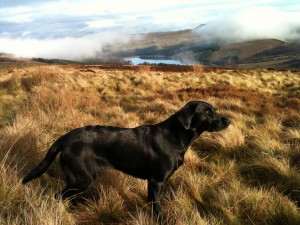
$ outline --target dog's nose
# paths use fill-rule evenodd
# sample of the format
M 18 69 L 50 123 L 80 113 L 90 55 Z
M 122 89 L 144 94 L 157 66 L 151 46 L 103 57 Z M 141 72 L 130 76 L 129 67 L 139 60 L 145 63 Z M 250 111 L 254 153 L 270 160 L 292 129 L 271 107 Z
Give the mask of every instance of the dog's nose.
M 225 117 L 221 117 L 223 118 L 221 119 L 224 124 L 224 125 L 229 126 L 231 122 L 231 120 Z

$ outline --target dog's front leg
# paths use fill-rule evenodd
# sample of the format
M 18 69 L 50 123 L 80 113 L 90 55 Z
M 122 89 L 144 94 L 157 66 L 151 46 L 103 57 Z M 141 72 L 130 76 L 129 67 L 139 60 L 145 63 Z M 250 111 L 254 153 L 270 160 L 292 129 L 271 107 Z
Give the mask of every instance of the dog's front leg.
M 159 182 L 153 181 L 148 180 L 148 200 L 151 204 L 153 211 L 154 215 L 157 217 L 161 219 L 162 215 L 162 208 L 161 201 L 163 189 L 164 184 L 163 182 Z

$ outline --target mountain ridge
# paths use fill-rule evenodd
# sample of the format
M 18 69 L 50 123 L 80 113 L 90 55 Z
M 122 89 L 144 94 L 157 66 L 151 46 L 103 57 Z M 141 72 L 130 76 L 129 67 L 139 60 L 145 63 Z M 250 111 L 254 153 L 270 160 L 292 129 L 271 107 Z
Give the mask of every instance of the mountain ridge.
M 168 32 L 159 32 L 140 34 L 137 36 L 133 36 L 130 42 L 121 46 L 116 45 L 112 48 L 104 48 L 104 52 L 108 55 L 112 55 L 118 57 L 130 57 L 137 56 L 143 58 L 164 59 L 177 59 L 184 63 L 195 64 L 202 64 L 210 66 L 232 66 L 244 68 L 261 68 L 296 69 L 300 69 L 300 62 L 300 42 L 294 41 L 289 42 L 270 38 L 266 39 L 246 40 L 248 41 L 226 43 L 213 40 L 208 40 L 202 37 L 200 30 L 206 24 L 201 24 L 195 28 Z
M 167 32 L 159 32 L 145 33 L 132 35 L 126 43 L 122 42 L 112 44 L 108 44 L 102 47 L 101 51 L 94 58 L 82 58 L 80 62 L 61 59 L 51 59 L 33 60 L 41 62 L 61 63 L 100 64 L 122 64 L 126 63 L 126 59 L 132 57 L 137 57 L 151 59 L 173 59 L 178 60 L 183 64 L 202 64 L 206 66 L 248 68 L 246 69 L 257 68 L 288 69 L 296 70 L 300 70 L 300 41 L 293 40 L 289 41 L 284 41 L 276 39 L 262 39 L 250 40 L 239 42 L 219 41 L 216 39 L 209 39 L 203 34 L 206 24 L 202 24 L 194 28 Z M 0 62 L 4 63 L 20 61 L 24 62 L 25 58 L 17 59 L 6 53 L 0 53 Z M 70 55 L 70 58 L 76 58 Z

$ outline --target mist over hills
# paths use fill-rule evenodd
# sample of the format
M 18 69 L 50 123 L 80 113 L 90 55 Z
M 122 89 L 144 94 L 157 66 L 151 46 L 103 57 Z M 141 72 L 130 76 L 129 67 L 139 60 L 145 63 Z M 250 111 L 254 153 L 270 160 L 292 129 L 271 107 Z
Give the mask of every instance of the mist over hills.
M 62 1 L 43 1 L 33 4 L 15 1 L 6 2 L 2 10 L 0 40 L 0 52 L 13 54 L 18 57 L 29 58 L 58 59 L 87 62 L 93 62 L 124 63 L 123 57 L 131 57 L 135 56 L 151 58 L 176 59 L 184 63 L 198 63 L 208 65 L 246 67 L 252 67 L 299 68 L 300 16 L 299 12 L 300 4 L 293 1 L 269 1 L 235 2 L 213 1 L 194 1 L 162 2 L 141 3 L 133 4 L 123 3 L 114 4 L 104 1 L 92 1 L 94 4 L 87 4 L 84 0 L 77 3 Z M 17 7 L 18 5 L 27 7 Z
M 42 58 L 41 62 L 52 63 L 77 63 L 79 60 L 81 63 L 98 64 L 107 63 L 111 64 L 120 63 L 126 63 L 126 58 L 134 57 L 138 57 L 146 59 L 173 59 L 178 60 L 184 64 L 201 64 L 209 66 L 246 68 L 263 68 L 286 69 L 300 69 L 300 40 L 297 38 L 300 33 L 300 29 L 296 29 L 287 37 L 297 37 L 293 39 L 282 40 L 271 38 L 266 38 L 252 37 L 242 38 L 241 33 L 229 35 L 230 29 L 227 31 L 221 30 L 213 32 L 214 25 L 201 24 L 193 29 L 165 32 L 157 32 L 138 34 L 127 36 L 121 36 L 118 39 L 105 37 L 106 42 L 100 42 L 100 37 L 91 40 L 87 37 L 68 44 L 75 46 L 80 41 L 83 53 L 76 51 L 76 47 L 71 51 L 66 51 L 62 48 L 58 57 L 54 57 L 50 54 L 44 54 L 33 58 Z M 16 60 L 0 55 L 0 62 Z M 46 42 L 44 46 L 46 48 L 54 47 L 57 43 L 53 43 L 48 47 Z M 242 31 L 246 33 L 249 31 Z M 25 46 L 30 47 L 30 45 Z
M 243 40 L 232 37 L 226 39 L 226 35 L 222 38 L 216 35 L 212 36 L 208 35 L 208 29 L 204 23 L 193 29 L 188 29 L 179 31 L 167 32 L 159 32 L 142 34 L 133 36 L 127 44 L 119 45 L 108 45 L 103 49 L 103 53 L 108 56 L 121 57 L 129 57 L 138 56 L 142 58 L 161 59 L 176 59 L 188 64 L 202 64 L 212 66 L 225 66 L 247 68 L 257 68 L 300 69 L 300 42 L 296 40 L 290 40 L 284 41 L 272 38 Z

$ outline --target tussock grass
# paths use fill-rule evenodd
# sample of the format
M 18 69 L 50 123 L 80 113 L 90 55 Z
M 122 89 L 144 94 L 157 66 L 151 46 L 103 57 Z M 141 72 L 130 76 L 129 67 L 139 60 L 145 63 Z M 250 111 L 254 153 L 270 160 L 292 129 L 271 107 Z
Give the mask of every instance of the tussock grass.
M 151 71 L 151 66 L 149 65 L 142 65 L 138 66 L 139 71 L 143 73 L 147 73 Z
M 227 130 L 216 133 L 205 133 L 195 141 L 186 155 L 184 165 L 171 177 L 166 186 L 163 201 L 166 224 L 198 224 L 202 225 L 219 224 L 300 224 L 299 206 L 300 198 L 300 96 L 299 89 L 300 80 L 299 73 L 287 71 L 245 70 L 206 70 L 202 66 L 189 72 L 174 72 L 152 71 L 150 66 L 140 67 L 135 70 L 117 69 L 103 69 L 96 67 L 91 70 L 70 66 L 41 66 L 13 69 L 0 69 L 0 224 L 159 224 L 151 218 L 151 209 L 147 203 L 147 186 L 145 181 L 137 179 L 111 169 L 103 169 L 91 188 L 80 196 L 81 201 L 73 207 L 69 202 L 55 201 L 54 196 L 63 186 L 58 159 L 41 178 L 33 181 L 25 186 L 21 186 L 21 178 L 35 165 L 41 160 L 54 140 L 66 132 L 80 126 L 97 124 L 130 127 L 159 122 L 175 112 L 189 100 L 202 100 L 210 102 L 223 114 L 232 119 L 233 123 Z
M 203 65 L 193 65 L 193 70 L 195 73 L 200 75 L 203 74 L 204 70 L 205 70 L 205 66 Z

